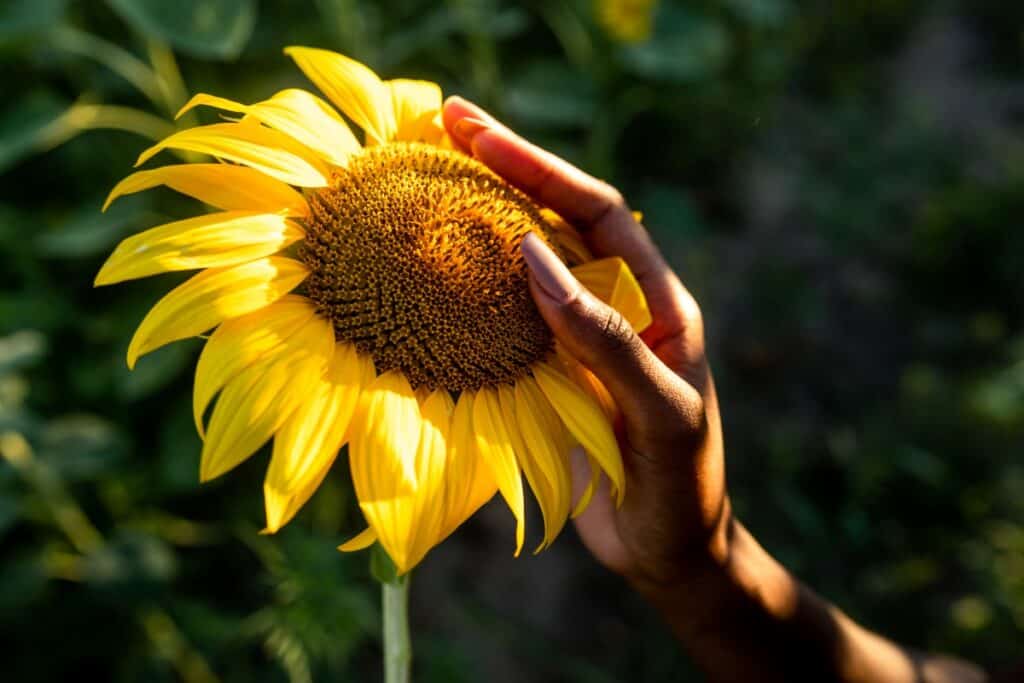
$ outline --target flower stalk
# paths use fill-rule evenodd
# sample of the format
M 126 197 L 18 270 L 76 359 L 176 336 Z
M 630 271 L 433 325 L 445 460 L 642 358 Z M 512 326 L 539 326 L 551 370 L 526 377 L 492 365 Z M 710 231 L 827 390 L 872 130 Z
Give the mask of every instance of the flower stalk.
M 391 582 L 382 583 L 382 598 L 383 636 L 385 683 L 408 683 L 410 679 L 410 672 L 412 656 L 411 643 L 408 622 L 408 610 L 409 576 L 405 575 Z
M 375 544 L 370 554 L 370 564 L 371 574 L 381 584 L 382 636 L 384 663 L 384 683 L 409 683 L 412 657 L 412 650 L 408 619 L 408 598 L 411 575 L 409 573 L 399 576 L 395 565 L 384 549 L 379 544 Z

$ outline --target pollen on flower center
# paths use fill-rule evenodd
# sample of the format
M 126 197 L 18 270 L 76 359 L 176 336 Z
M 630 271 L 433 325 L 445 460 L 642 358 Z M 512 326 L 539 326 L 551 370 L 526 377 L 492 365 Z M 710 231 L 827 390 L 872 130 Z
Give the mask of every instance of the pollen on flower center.
M 350 341 L 373 358 L 378 371 L 401 370 L 414 388 L 470 390 L 512 382 L 552 349 L 552 337 L 529 295 L 526 266 L 519 252 L 520 241 L 531 230 L 547 236 L 551 230 L 531 200 L 501 180 L 480 163 L 459 153 L 422 144 L 396 143 L 366 149 L 333 177 L 331 185 L 311 197 L 306 239 L 300 252 L 312 272 L 306 282 L 307 294 L 333 323 L 338 339 Z

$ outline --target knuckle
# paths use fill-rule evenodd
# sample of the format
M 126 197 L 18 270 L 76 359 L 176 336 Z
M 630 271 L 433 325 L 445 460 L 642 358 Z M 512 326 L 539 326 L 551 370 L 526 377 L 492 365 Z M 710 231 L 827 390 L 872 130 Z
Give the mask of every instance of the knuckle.
M 621 352 L 630 349 L 634 343 L 635 335 L 627 320 L 619 311 L 609 306 L 604 306 L 600 313 L 599 321 L 601 337 L 604 341 L 606 348 L 612 352 Z
M 683 313 L 684 319 L 691 324 L 703 325 L 703 315 L 699 304 L 690 292 L 681 286 L 682 292 L 680 295 L 680 303 Z
M 618 189 L 607 183 L 602 181 L 602 186 L 609 206 L 616 209 L 626 209 L 626 202 L 624 197 Z
M 590 218 L 590 222 L 595 226 L 624 215 L 631 215 L 625 199 L 619 190 L 603 181 L 598 181 L 598 188 L 594 195 L 598 201 Z

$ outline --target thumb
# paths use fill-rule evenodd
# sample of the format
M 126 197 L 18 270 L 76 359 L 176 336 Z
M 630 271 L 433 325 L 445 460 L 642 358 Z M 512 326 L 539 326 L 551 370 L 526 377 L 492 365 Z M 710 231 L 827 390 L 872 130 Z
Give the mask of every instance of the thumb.
M 597 376 L 610 392 L 622 412 L 633 447 L 654 448 L 672 442 L 677 447 L 679 437 L 692 438 L 704 429 L 703 403 L 697 391 L 665 366 L 644 343 L 619 312 L 598 299 L 581 285 L 562 261 L 539 236 L 531 232 L 523 240 L 521 250 L 529 268 L 531 293 L 541 314 L 564 349 Z

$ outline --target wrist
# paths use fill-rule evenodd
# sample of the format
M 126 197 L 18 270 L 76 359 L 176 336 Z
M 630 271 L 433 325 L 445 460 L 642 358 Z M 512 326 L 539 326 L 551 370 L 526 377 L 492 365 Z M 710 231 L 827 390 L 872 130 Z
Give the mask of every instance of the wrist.
M 647 601 L 656 607 L 696 604 L 706 602 L 715 602 L 717 595 L 731 583 L 730 565 L 734 562 L 737 542 L 737 530 L 743 528 L 732 514 L 730 501 L 727 496 L 723 501 L 721 515 L 705 538 L 700 543 L 690 544 L 667 563 L 672 568 L 657 572 L 648 572 L 626 577 L 631 586 Z
M 687 557 L 673 581 L 638 580 L 630 582 L 643 598 L 659 611 L 680 639 L 691 644 L 697 644 L 719 632 L 736 626 L 792 614 L 800 597 L 801 585 L 762 548 L 738 520 L 733 517 L 727 501 L 721 523 L 699 552 Z

